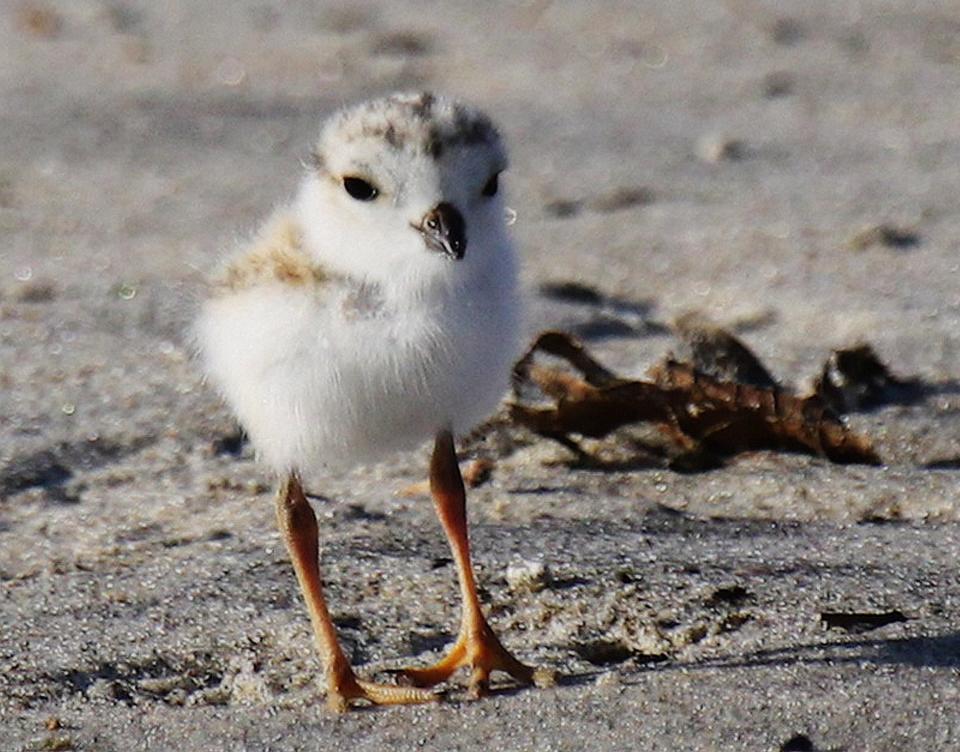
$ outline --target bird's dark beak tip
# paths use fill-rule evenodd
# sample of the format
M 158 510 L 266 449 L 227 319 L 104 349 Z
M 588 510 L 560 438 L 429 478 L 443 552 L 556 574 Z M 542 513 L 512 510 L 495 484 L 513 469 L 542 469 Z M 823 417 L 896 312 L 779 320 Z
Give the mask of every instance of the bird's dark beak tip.
M 428 248 L 454 260 L 460 260 L 464 257 L 467 244 L 465 222 L 461 213 L 455 206 L 446 202 L 442 202 L 426 214 L 417 228 L 422 235 Z

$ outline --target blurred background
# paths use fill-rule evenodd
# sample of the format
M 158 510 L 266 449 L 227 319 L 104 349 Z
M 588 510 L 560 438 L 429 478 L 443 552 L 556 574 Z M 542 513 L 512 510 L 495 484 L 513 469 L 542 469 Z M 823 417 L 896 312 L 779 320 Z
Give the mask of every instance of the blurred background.
M 636 376 L 672 346 L 667 325 L 692 309 L 746 337 L 780 382 L 804 390 L 832 348 L 868 341 L 894 372 L 942 383 L 960 374 L 960 221 L 957 216 L 960 103 L 960 9 L 948 2 L 652 2 L 646 3 L 508 2 L 480 10 L 474 3 L 52 2 L 13 0 L 3 4 L 0 57 L 0 353 L 7 396 L 0 419 L 0 457 L 110 433 L 123 444 L 148 434 L 210 432 L 209 420 L 227 421 L 193 367 L 189 328 L 204 276 L 276 206 L 291 198 L 321 118 L 341 105 L 399 89 L 429 88 L 476 102 L 502 124 L 514 161 L 505 183 L 530 295 L 529 334 L 548 326 L 574 329 L 617 369 Z M 904 458 L 923 461 L 960 454 L 956 432 L 937 432 L 933 446 L 917 450 L 915 432 L 890 438 Z M 548 292 L 571 281 L 590 287 L 591 302 Z M 933 414 L 955 413 L 952 402 Z
M 956 215 L 960 57 L 960 12 L 952 2 L 654 2 L 644 3 L 508 2 L 480 10 L 474 3 L 64 3 L 10 0 L 2 8 L 0 207 L 3 296 L 14 301 L 42 282 L 61 300 L 87 299 L 81 320 L 117 318 L 94 307 L 118 310 L 128 326 L 149 308 L 175 347 L 181 344 L 166 310 L 173 304 L 168 288 L 191 282 L 296 188 L 302 158 L 324 114 L 341 105 L 393 90 L 427 88 L 473 100 L 499 120 L 512 148 L 513 165 L 507 184 L 531 285 L 576 277 L 606 292 L 648 302 L 660 320 L 694 307 L 722 320 L 769 322 L 758 337 L 771 340 L 767 355 L 785 378 L 833 345 L 867 337 L 907 369 L 933 375 L 956 372 L 960 316 Z M 136 299 L 109 303 L 108 290 L 129 287 Z M 51 332 L 51 341 L 30 343 L 48 351 L 62 332 Z

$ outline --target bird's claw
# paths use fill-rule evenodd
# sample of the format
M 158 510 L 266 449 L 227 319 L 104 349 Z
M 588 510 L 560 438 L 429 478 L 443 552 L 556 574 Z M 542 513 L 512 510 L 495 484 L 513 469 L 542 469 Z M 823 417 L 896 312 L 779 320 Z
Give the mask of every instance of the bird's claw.
M 401 686 L 376 683 L 360 679 L 350 671 L 331 679 L 326 698 L 327 705 L 335 712 L 341 713 L 347 711 L 354 701 L 365 701 L 375 705 L 393 705 L 420 704 L 442 700 L 442 694 L 432 690 L 411 686 Z
M 471 672 L 468 686 L 470 696 L 474 699 L 489 695 L 489 678 L 493 671 L 505 672 L 521 685 L 543 687 L 555 685 L 555 676 L 552 671 L 527 666 L 516 659 L 501 643 L 491 628 L 485 622 L 477 632 L 462 633 L 448 653 L 437 664 L 424 668 L 409 668 L 400 670 L 399 674 L 414 687 L 432 687 L 447 680 L 460 668 L 469 668 Z

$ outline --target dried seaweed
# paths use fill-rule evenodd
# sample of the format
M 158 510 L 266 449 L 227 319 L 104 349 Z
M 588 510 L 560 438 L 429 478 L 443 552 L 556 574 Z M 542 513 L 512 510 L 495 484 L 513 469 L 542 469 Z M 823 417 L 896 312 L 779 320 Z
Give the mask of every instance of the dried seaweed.
M 693 311 L 678 317 L 673 323 L 674 331 L 683 344 L 693 366 L 699 371 L 720 381 L 729 381 L 769 388 L 777 387 L 778 383 L 754 353 L 741 341 L 731 333 L 717 325 L 701 313 Z
M 909 403 L 922 398 L 924 391 L 919 380 L 902 379 L 892 374 L 869 344 L 860 344 L 849 348 L 834 350 L 827 359 L 814 385 L 814 392 L 832 409 L 841 414 L 862 410 L 869 410 L 891 403 Z
M 820 618 L 827 628 L 839 628 L 848 632 L 861 633 L 882 627 L 890 624 L 908 621 L 908 617 L 898 610 L 878 613 L 868 612 L 821 612 Z
M 720 380 L 696 371 L 691 365 L 668 359 L 654 370 L 654 381 L 622 379 L 597 362 L 576 339 L 562 332 L 544 332 L 514 367 L 514 385 L 516 398 L 509 411 L 513 420 L 538 434 L 552 439 L 582 453 L 574 437 L 604 438 L 622 427 L 641 422 L 655 423 L 683 453 L 704 451 L 725 456 L 749 450 L 771 449 L 809 453 L 840 463 L 879 464 L 879 459 L 868 440 L 850 431 L 816 396 L 800 398 L 775 387 L 762 387 Z M 553 357 L 555 364 L 543 364 L 537 354 Z
M 683 432 L 706 442 L 716 451 L 732 453 L 754 449 L 776 449 L 814 454 L 838 463 L 881 464 L 867 439 L 854 433 L 816 396 L 798 397 L 777 388 L 764 388 L 732 382 L 722 382 L 698 373 L 689 365 L 668 360 L 658 367 L 655 374 L 657 384 L 671 396 L 675 419 Z

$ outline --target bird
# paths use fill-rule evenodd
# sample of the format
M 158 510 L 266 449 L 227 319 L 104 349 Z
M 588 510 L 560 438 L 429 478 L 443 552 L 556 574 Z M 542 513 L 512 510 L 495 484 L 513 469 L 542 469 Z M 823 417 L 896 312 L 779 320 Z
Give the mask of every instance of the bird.
M 212 278 L 195 327 L 203 368 L 250 438 L 258 458 L 277 475 L 276 516 L 311 622 L 325 673 L 327 705 L 339 712 L 358 704 L 392 705 L 435 701 L 443 695 L 435 688 L 463 667 L 470 671 L 470 696 L 486 696 L 492 671 L 503 671 L 520 684 L 549 686 L 554 674 L 519 662 L 503 645 L 483 614 L 471 561 L 464 490 L 454 440 L 492 412 L 508 388 L 511 363 L 518 350 L 522 316 L 517 253 L 509 231 L 500 179 L 509 162 L 500 130 L 482 110 L 458 100 L 428 92 L 401 92 L 345 107 L 326 119 L 307 160 L 294 198 L 271 214 L 252 239 L 227 258 Z M 318 524 L 304 488 L 303 475 L 319 467 L 343 469 L 378 462 L 396 452 L 414 449 L 432 438 L 429 489 L 456 566 L 463 611 L 457 639 L 435 666 L 400 670 L 401 684 L 378 683 L 358 677 L 341 647 L 324 594 L 318 559 Z

